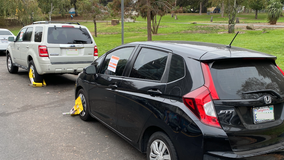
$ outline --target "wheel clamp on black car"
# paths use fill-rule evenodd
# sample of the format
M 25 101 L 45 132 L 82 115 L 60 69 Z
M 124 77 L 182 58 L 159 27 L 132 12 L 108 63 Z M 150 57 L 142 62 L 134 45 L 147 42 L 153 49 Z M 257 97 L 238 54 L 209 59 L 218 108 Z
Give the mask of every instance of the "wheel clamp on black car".
M 80 96 L 75 100 L 75 104 L 74 107 L 69 111 L 71 112 L 66 112 L 62 114 L 64 115 L 72 115 L 72 116 L 80 114 L 83 110 L 82 101 Z

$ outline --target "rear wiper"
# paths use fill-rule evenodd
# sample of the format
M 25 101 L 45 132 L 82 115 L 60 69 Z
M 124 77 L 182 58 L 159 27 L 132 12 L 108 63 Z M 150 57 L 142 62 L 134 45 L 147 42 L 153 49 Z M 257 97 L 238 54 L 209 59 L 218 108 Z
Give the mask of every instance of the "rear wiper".
M 73 40 L 73 43 L 76 44 L 86 44 L 87 42 L 88 41 L 80 40 Z
M 247 94 L 262 93 L 270 93 L 272 95 L 277 96 L 277 98 L 281 98 L 281 95 L 275 91 L 273 90 L 268 89 L 266 90 L 261 90 L 251 91 L 241 93 L 243 94 Z

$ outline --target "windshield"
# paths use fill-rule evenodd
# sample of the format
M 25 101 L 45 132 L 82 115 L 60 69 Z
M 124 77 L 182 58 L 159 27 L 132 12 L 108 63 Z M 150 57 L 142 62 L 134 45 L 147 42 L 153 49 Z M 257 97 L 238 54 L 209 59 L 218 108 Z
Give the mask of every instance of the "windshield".
M 48 43 L 57 44 L 91 44 L 92 42 L 91 36 L 85 28 L 78 28 L 60 27 L 49 27 L 48 30 Z
M 284 94 L 284 77 L 275 64 L 273 60 L 247 60 L 241 59 L 243 60 L 233 60 L 217 61 L 212 65 L 211 70 L 212 77 L 218 94 L 220 99 L 257 99 L 264 94 L 268 94 L 272 92 L 266 92 L 270 90 L 282 95 Z M 260 92 L 264 90 L 265 92 Z M 255 92 L 252 91 L 259 91 Z
M 13 35 L 8 31 L 0 31 L 0 35 Z

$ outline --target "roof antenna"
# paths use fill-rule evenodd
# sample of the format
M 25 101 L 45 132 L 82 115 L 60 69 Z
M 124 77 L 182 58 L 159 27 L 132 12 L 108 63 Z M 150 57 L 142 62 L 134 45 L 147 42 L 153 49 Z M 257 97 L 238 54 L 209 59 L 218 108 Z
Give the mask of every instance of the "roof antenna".
M 230 48 L 231 48 L 231 45 L 238 34 L 240 32 L 238 31 L 231 42 L 228 46 L 225 47 Z

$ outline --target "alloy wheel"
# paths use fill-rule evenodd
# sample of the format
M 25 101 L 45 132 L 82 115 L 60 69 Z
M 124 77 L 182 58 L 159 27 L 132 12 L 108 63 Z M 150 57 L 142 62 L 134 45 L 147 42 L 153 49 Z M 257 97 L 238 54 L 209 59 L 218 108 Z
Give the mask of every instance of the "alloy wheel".
M 163 141 L 159 140 L 156 140 L 152 142 L 150 149 L 151 149 L 150 152 L 150 160 L 171 160 L 170 152 L 167 146 Z
M 87 108 L 86 101 L 86 100 L 83 94 L 81 93 L 80 92 L 79 96 L 81 99 L 82 104 L 83 108 L 83 111 L 79 114 L 82 116 L 86 115 L 85 114 L 85 110 L 87 109 L 86 106 Z

